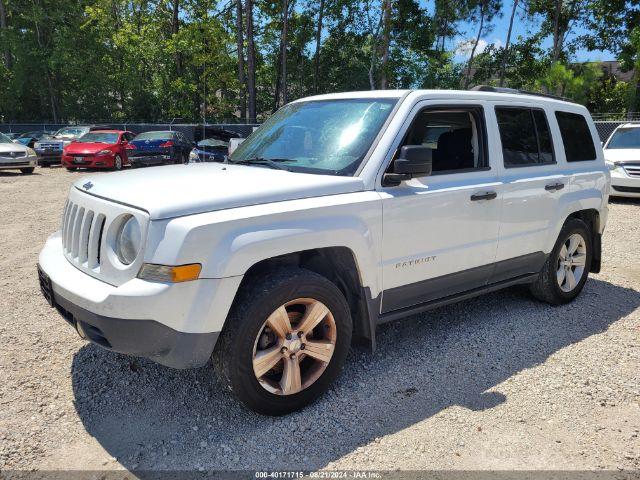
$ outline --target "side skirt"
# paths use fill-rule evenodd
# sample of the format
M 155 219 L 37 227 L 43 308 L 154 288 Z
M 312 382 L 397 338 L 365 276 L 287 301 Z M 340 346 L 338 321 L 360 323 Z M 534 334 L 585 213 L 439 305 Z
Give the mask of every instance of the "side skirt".
M 457 294 L 445 297 L 435 300 L 404 308 L 385 313 L 378 316 L 377 325 L 382 324 L 408 316 L 423 312 L 471 298 L 487 293 L 503 289 L 515 285 L 533 283 L 539 274 L 528 274 L 477 288 Z

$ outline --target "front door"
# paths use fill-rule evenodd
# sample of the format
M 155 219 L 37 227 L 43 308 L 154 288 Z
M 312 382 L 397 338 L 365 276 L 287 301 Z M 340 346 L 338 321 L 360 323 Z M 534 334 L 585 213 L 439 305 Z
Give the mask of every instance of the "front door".
M 487 122 L 484 102 L 465 103 L 453 102 L 444 104 L 424 102 L 416 107 L 405 126 L 397 151 L 404 145 L 425 145 L 433 149 L 433 171 L 431 175 L 406 181 L 397 186 L 381 187 L 383 206 L 383 249 L 382 253 L 383 281 L 382 314 L 424 303 L 485 285 L 491 275 L 497 247 L 502 188 L 489 147 L 489 136 L 496 134 L 491 122 Z

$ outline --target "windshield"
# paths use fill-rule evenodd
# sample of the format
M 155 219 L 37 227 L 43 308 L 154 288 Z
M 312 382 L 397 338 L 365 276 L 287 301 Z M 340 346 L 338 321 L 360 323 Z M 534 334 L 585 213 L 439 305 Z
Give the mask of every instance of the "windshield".
M 207 139 L 205 139 L 198 142 L 197 145 L 200 147 L 216 147 L 227 148 L 229 144 L 226 142 L 222 140 L 211 138 Z
M 59 130 L 55 133 L 55 136 L 64 136 L 79 137 L 81 136 L 89 130 L 87 128 L 73 127 L 66 127 Z
M 11 139 L 4 134 L 2 133 L 0 133 L 0 143 L 14 143 Z
M 343 100 L 324 100 L 301 102 L 287 105 L 278 111 L 244 141 L 233 153 L 230 162 L 250 162 L 257 159 L 268 159 L 281 162 L 288 170 L 315 173 L 341 175 L 349 176 L 355 173 L 377 134 L 397 101 L 396 99 L 347 99 Z
M 151 131 L 149 132 L 141 133 L 134 138 L 134 140 L 166 140 L 174 138 L 173 132 L 161 131 Z
M 118 139 L 118 133 L 113 133 L 92 132 L 86 134 L 79 139 L 78 142 L 83 143 L 98 143 L 113 144 L 117 143 Z
M 608 149 L 640 149 L 640 128 L 627 128 L 625 129 L 619 129 L 615 131 L 607 146 Z

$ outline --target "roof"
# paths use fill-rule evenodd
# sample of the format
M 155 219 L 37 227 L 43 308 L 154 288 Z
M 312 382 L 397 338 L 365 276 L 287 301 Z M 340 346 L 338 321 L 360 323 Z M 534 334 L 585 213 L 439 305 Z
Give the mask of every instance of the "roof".
M 511 100 L 515 102 L 526 102 L 542 104 L 560 104 L 566 106 L 570 105 L 580 108 L 584 107 L 568 100 L 557 97 L 529 92 L 525 92 L 509 89 L 509 91 L 471 90 L 447 90 L 425 89 L 423 90 L 376 90 L 334 93 L 308 97 L 299 99 L 292 103 L 307 101 L 368 98 L 369 99 L 384 99 L 382 98 L 399 99 L 406 96 L 428 97 L 435 99 L 456 99 Z
M 107 129 L 98 129 L 96 130 L 92 130 L 91 133 L 122 133 L 127 132 L 127 130 Z

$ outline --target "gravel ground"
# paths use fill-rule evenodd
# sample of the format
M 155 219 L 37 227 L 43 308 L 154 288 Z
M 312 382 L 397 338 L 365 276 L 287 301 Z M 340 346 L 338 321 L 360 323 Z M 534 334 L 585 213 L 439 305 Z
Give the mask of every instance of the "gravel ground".
M 35 270 L 36 257 L 47 236 L 57 228 L 69 184 L 80 175 L 59 169 L 38 169 L 32 177 L 0 172 L 0 386 L 0 469 L 413 469 L 640 469 L 640 264 L 637 251 L 640 244 L 640 202 L 612 202 L 604 244 L 603 272 L 590 278 L 582 295 L 573 304 L 555 308 L 532 301 L 524 288 L 512 288 L 381 327 L 377 352 L 354 348 L 339 381 L 319 402 L 299 413 L 282 418 L 267 418 L 246 411 L 223 391 L 210 366 L 190 371 L 172 370 L 147 361 L 109 352 L 82 341 L 40 295 Z

